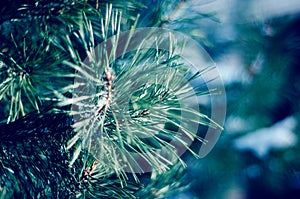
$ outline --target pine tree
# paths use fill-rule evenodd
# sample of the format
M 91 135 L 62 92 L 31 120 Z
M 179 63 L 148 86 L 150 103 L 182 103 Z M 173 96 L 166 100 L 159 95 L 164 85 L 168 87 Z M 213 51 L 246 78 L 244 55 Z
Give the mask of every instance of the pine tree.
M 173 34 L 162 29 L 143 29 L 150 32 L 140 32 L 135 28 L 148 26 L 164 27 L 172 17 L 164 19 L 168 12 L 179 9 L 184 1 L 176 2 L 175 6 L 169 1 L 155 2 L 151 6 L 131 0 L 127 1 L 98 1 L 68 0 L 52 2 L 47 0 L 34 0 L 30 1 L 8 3 L 2 11 L 1 25 L 0 68 L 1 111 L 0 138 L 1 145 L 0 154 L 0 198 L 163 198 L 171 198 L 188 187 L 184 180 L 184 162 L 180 156 L 179 147 L 197 157 L 197 153 L 190 148 L 190 143 L 195 140 L 208 142 L 197 134 L 198 125 L 208 126 L 218 132 L 222 128 L 213 117 L 199 110 L 199 104 L 192 104 L 194 97 L 211 95 L 220 91 L 207 86 L 206 82 L 199 84 L 202 75 L 215 70 L 214 65 L 209 65 L 198 71 L 193 71 L 191 65 L 180 56 L 185 49 L 185 40 L 176 38 Z M 215 141 L 207 144 L 211 148 Z

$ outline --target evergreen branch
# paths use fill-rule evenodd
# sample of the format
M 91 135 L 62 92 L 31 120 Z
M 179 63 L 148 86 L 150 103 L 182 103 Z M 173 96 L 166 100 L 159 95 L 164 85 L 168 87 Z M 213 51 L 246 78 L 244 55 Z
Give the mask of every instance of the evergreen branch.
M 135 198 L 134 193 L 140 185 L 128 181 L 126 186 L 121 186 L 119 179 L 114 176 L 114 171 L 110 170 L 103 162 L 98 162 L 94 159 L 89 158 L 83 153 L 80 155 L 72 168 L 69 167 L 69 158 L 73 151 L 67 151 L 65 147 L 66 143 L 74 134 L 73 130 L 69 127 L 72 123 L 72 118 L 65 114 L 61 114 L 45 113 L 41 114 L 35 113 L 31 113 L 22 118 L 9 124 L 0 124 L 0 180 L 1 184 L 0 187 L 1 193 L 6 193 L 0 197 L 5 198 L 43 198 L 47 197 L 72 198 L 112 198 Z M 88 168 L 81 172 L 83 167 Z
M 73 191 L 77 185 L 71 174 L 67 170 L 68 168 L 66 162 L 68 155 L 61 144 L 65 142 L 64 139 L 70 136 L 70 119 L 64 115 L 40 115 L 36 113 L 31 113 L 22 119 L 8 124 L 0 124 L 0 135 L 1 139 L 0 158 L 1 162 L 0 171 L 1 176 L 0 178 L 1 184 L 0 186 L 1 192 L 5 193 L 2 198 L 31 198 L 55 196 L 62 198 L 72 198 Z M 51 119 L 53 126 L 48 125 Z M 65 120 L 65 124 L 60 122 Z
M 150 181 L 146 184 L 144 188 L 139 190 L 136 195 L 141 198 L 150 199 L 157 198 L 166 199 L 170 199 L 176 197 L 178 197 L 179 194 L 184 192 L 185 190 L 189 188 L 189 183 L 191 182 L 188 183 L 186 178 L 185 177 L 185 171 L 181 164 L 182 163 L 178 163 L 174 165 L 172 169 L 162 174 L 154 172 L 151 174 Z
M 191 76 L 190 66 L 184 62 L 176 52 L 180 52 L 180 48 L 170 35 L 170 41 L 169 52 L 159 49 L 160 42 L 164 41 L 160 38 L 154 41 L 152 49 L 143 49 L 143 42 L 136 51 L 125 54 L 120 59 L 115 56 L 119 39 L 117 34 L 113 39 L 112 48 L 107 51 L 106 46 L 96 47 L 93 41 L 91 43 L 86 35 L 93 35 L 97 34 L 86 17 L 82 17 L 81 29 L 74 33 L 79 41 L 83 45 L 87 59 L 81 60 L 80 56 L 73 56 L 73 62 L 63 62 L 68 66 L 77 71 L 75 82 L 76 88 L 72 93 L 71 99 L 60 94 L 56 96 L 61 100 L 57 105 L 62 106 L 72 106 L 70 113 L 74 118 L 75 122 L 73 126 L 77 134 L 68 144 L 67 148 L 76 147 L 70 166 L 74 163 L 79 156 L 82 149 L 87 149 L 97 160 L 107 161 L 107 167 L 113 170 L 120 179 L 121 184 L 126 183 L 127 176 L 126 171 L 133 173 L 133 177 L 138 181 L 135 172 L 144 172 L 136 158 L 137 156 L 142 161 L 151 166 L 154 171 L 162 172 L 168 170 L 170 164 L 172 165 L 173 157 L 182 162 L 173 144 L 180 145 L 197 156 L 189 147 L 189 143 L 196 139 L 206 142 L 197 136 L 197 131 L 193 125 L 207 125 L 216 128 L 222 128 L 205 115 L 196 111 L 190 106 L 182 103 L 182 99 L 186 99 L 194 95 L 202 95 L 210 92 L 206 91 L 195 92 L 190 82 L 200 76 L 205 71 L 200 71 L 195 75 Z M 102 21 L 101 37 L 107 39 L 108 35 L 120 33 L 120 22 L 115 21 L 122 19 L 114 16 L 120 16 L 113 11 L 111 6 L 106 7 L 106 19 Z M 69 41 L 65 49 L 74 55 L 79 54 Z
M 206 142 L 197 135 L 198 124 L 218 128 L 222 128 L 204 114 L 200 113 L 187 103 L 194 96 L 208 95 L 211 91 L 191 86 L 192 81 L 196 80 L 207 70 L 199 71 L 195 74 L 190 70 L 191 66 L 178 53 L 183 47 L 169 34 L 169 49 L 162 50 L 158 47 L 164 42 L 164 38 L 157 37 L 153 42 L 152 48 L 145 48 L 148 38 L 147 34 L 135 51 L 126 53 L 134 39 L 132 30 L 124 47 L 121 58 L 117 55 L 121 32 L 137 26 L 138 13 L 144 6 L 132 0 L 126 1 L 115 0 L 111 1 L 85 0 L 74 1 L 70 0 L 56 3 L 46 0 L 38 0 L 19 7 L 19 14 L 12 16 L 12 20 L 8 23 L 16 27 L 17 31 L 5 36 L 9 45 L 1 46 L 0 59 L 0 98 L 3 102 L 7 116 L 6 124 L 0 124 L 0 180 L 0 191 L 8 195 L 3 197 L 20 197 L 22 190 L 26 192 L 24 197 L 95 198 L 134 198 L 139 196 L 149 198 L 171 198 L 170 191 L 178 192 L 183 190 L 180 183 L 170 183 L 176 179 L 181 182 L 182 166 L 186 166 L 177 150 L 178 145 L 198 157 L 188 145 L 195 139 Z M 138 174 L 147 171 L 152 171 L 152 181 L 143 191 L 138 191 L 140 178 Z M 41 107 L 49 102 L 56 102 L 56 106 L 49 108 L 56 114 L 43 112 Z M 111 46 L 96 46 L 101 42 L 110 39 Z M 19 31 L 25 27 L 29 31 L 23 36 Z M 34 110 L 43 114 L 30 113 Z M 150 170 L 144 169 L 145 164 Z
M 30 47 L 27 44 L 27 35 L 25 35 L 22 42 L 18 42 L 13 39 L 16 48 L 11 48 L 9 53 L 0 53 L 0 59 L 2 63 L 0 74 L 0 78 L 2 81 L 0 88 L 1 92 L 0 97 L 4 103 L 11 104 L 8 109 L 9 115 L 6 115 L 6 121 L 9 123 L 34 110 L 39 111 L 43 103 L 43 99 L 47 97 L 53 98 L 53 90 L 57 90 L 69 81 L 65 79 L 63 81 L 59 78 L 63 73 L 66 78 L 71 71 L 68 69 L 62 67 L 58 68 L 57 66 L 65 57 L 60 55 L 58 51 L 50 54 L 51 48 L 48 43 L 44 41 L 38 42 L 33 41 Z M 18 55 L 12 54 L 11 56 L 12 51 L 16 51 Z M 44 81 L 51 82 L 51 84 L 45 84 Z M 59 81 L 50 81 L 55 79 Z

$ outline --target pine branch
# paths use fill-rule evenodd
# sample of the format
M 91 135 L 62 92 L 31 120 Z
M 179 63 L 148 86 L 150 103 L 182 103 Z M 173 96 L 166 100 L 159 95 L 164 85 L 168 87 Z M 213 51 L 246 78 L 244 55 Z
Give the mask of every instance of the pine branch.
M 1 147 L 0 152 L 1 198 L 18 197 L 25 191 L 25 198 L 102 198 L 171 197 L 167 192 L 183 190 L 180 183 L 170 184 L 170 176 L 181 181 L 181 173 L 185 164 L 178 153 L 178 147 L 197 155 L 189 146 L 190 142 L 197 140 L 205 142 L 197 133 L 197 126 L 202 125 L 209 125 L 214 128 L 221 128 L 219 125 L 187 103 L 194 97 L 210 94 L 210 90 L 192 86 L 192 82 L 210 69 L 194 72 L 189 64 L 179 55 L 185 44 L 179 42 L 170 34 L 166 37 L 157 37 L 151 40 L 152 46 L 148 47 L 151 32 L 143 38 L 132 38 L 133 31 L 138 24 L 140 13 L 144 6 L 132 0 L 124 2 L 119 0 L 107 1 L 74 1 L 70 0 L 54 3 L 47 0 L 39 0 L 22 5 L 18 10 L 18 14 L 10 16 L 1 26 L 5 40 L 0 49 L 0 97 L 5 119 L 0 126 Z M 152 182 L 142 191 L 138 191 L 140 178 L 143 172 L 152 172 Z M 121 32 L 130 30 L 125 42 Z M 42 111 L 48 104 L 52 104 L 50 110 Z M 160 48 L 164 43 L 168 44 L 167 49 Z
M 185 176 L 185 171 L 186 171 L 179 162 L 173 166 L 173 168 L 166 172 L 161 174 L 154 172 L 151 175 L 150 179 L 148 183 L 146 183 L 145 187 L 137 192 L 137 196 L 141 198 L 150 199 L 156 198 L 169 199 L 173 198 L 178 197 L 178 195 L 182 193 L 189 188 L 189 184 L 188 181 Z
M 69 117 L 63 114 L 58 115 L 48 114 L 39 115 L 36 112 L 28 115 L 24 118 L 13 123 L 0 125 L 1 146 L 0 153 L 1 164 L 0 169 L 0 179 L 1 183 L 0 188 L 2 193 L 1 198 L 24 198 L 51 197 L 56 196 L 60 198 L 72 198 L 76 185 L 74 178 L 68 170 L 68 155 L 64 148 L 65 139 L 71 136 L 71 132 L 70 125 L 71 121 Z
M 138 183 L 139 179 L 136 174 L 145 172 L 145 168 L 156 171 L 163 172 L 169 169 L 169 165 L 176 159 L 183 162 L 177 153 L 176 147 L 180 146 L 197 156 L 189 147 L 187 143 L 197 139 L 204 142 L 193 128 L 194 125 L 210 125 L 215 128 L 222 128 L 204 114 L 200 113 L 182 102 L 192 96 L 206 94 L 211 91 L 203 92 L 194 92 L 194 88 L 189 84 L 207 70 L 200 71 L 193 76 L 189 65 L 184 62 L 176 52 L 180 52 L 181 46 L 170 36 L 169 52 L 158 48 L 164 41 L 161 37 L 153 41 L 153 47 L 149 49 L 143 46 L 147 38 L 141 40 L 137 50 L 128 53 L 123 53 L 121 57 L 117 57 L 118 47 L 119 33 L 111 40 L 111 48 L 106 48 L 107 43 L 96 47 L 93 39 L 88 39 L 97 34 L 106 39 L 110 36 L 120 32 L 120 20 L 118 11 L 113 12 L 112 7 L 107 7 L 107 17 L 99 34 L 94 30 L 91 22 L 83 15 L 80 29 L 74 33 L 85 51 L 87 58 L 82 60 L 80 56 L 73 56 L 73 62 L 63 62 L 72 69 L 77 70 L 74 86 L 68 85 L 67 88 L 73 88 L 72 97 L 66 97 L 62 94 L 56 93 L 59 100 L 58 106 L 72 106 L 69 114 L 75 118 L 74 129 L 77 133 L 69 142 L 67 149 L 76 148 L 71 165 L 76 161 L 82 149 L 88 150 L 96 159 L 107 162 L 107 167 L 115 171 L 122 183 L 126 184 L 127 176 L 126 172 L 131 172 Z M 80 54 L 69 41 L 64 49 L 73 55 Z M 130 43 L 122 49 L 125 52 Z M 127 43 L 131 42 L 130 37 Z M 65 41 L 70 40 L 66 37 Z
M 92 158 L 87 158 L 94 163 L 90 166 L 84 166 L 87 156 L 84 155 L 80 156 L 81 161 L 77 161 L 72 168 L 68 167 L 72 151 L 66 150 L 65 146 L 74 133 L 71 127 L 72 122 L 72 118 L 65 114 L 45 113 L 41 114 L 35 113 L 31 113 L 25 117 L 9 124 L 2 123 L 0 126 L 1 149 L 0 147 L 0 182 L 1 198 L 58 198 L 73 198 L 77 197 L 82 198 L 134 198 L 134 192 L 140 185 L 128 182 L 127 187 L 122 187 L 119 180 L 115 177 L 113 170 L 108 170 L 103 162 L 97 162 Z M 88 168 L 82 172 L 82 167 Z

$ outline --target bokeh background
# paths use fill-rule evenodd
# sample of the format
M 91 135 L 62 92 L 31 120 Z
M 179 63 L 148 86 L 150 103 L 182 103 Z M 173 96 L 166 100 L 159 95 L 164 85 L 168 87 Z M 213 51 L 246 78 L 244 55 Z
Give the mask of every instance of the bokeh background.
M 247 199 L 270 198 L 274 199 L 289 198 L 300 198 L 300 160 L 299 129 L 300 85 L 300 0 L 281 1 L 273 0 L 230 0 L 196 1 L 186 1 L 180 9 L 180 13 L 173 18 L 179 17 L 195 15 L 198 20 L 189 21 L 186 25 L 186 32 L 202 43 L 216 63 L 224 82 L 227 98 L 227 114 L 225 122 L 225 129 L 212 152 L 207 156 L 201 159 L 188 158 L 188 181 L 193 182 L 189 191 L 178 196 L 178 198 L 229 199 Z M 200 12 L 205 18 L 198 17 Z M 180 26 L 181 32 L 185 30 Z

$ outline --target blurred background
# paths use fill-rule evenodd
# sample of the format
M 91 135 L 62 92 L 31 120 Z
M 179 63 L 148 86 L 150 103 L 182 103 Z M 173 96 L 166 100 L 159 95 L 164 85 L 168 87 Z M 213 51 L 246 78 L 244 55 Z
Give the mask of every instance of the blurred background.
M 225 86 L 227 98 L 227 113 L 224 130 L 212 152 L 202 159 L 188 158 L 188 181 L 193 182 L 189 191 L 178 196 L 178 198 L 228 199 L 289 198 L 300 198 L 300 153 L 299 136 L 300 78 L 300 0 L 281 1 L 273 0 L 226 0 L 198 1 L 194 0 L 183 2 L 177 14 L 172 16 L 175 21 L 184 23 L 167 24 L 167 27 L 177 28 L 191 35 L 203 45 L 216 63 Z M 190 21 L 184 21 L 183 18 L 194 18 Z

